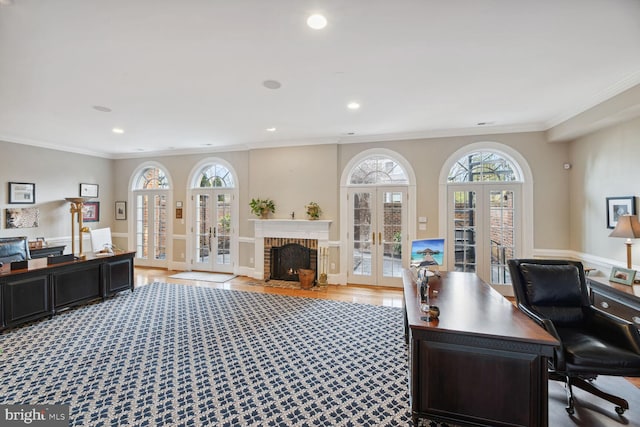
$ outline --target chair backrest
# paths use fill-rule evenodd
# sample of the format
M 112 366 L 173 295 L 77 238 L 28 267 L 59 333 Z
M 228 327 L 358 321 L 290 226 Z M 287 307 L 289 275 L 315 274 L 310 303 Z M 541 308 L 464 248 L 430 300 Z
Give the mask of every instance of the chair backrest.
M 576 261 L 564 260 L 514 259 L 508 261 L 512 282 L 518 305 L 521 305 L 535 313 L 542 318 L 547 318 L 557 325 L 569 325 L 582 322 L 584 318 L 584 308 L 589 306 L 589 297 L 582 263 Z
M 16 237 L 12 237 L 0 238 L 0 263 L 8 263 L 16 261 L 22 261 L 30 259 L 30 254 L 28 242 L 28 238 L 25 236 L 20 236 Z

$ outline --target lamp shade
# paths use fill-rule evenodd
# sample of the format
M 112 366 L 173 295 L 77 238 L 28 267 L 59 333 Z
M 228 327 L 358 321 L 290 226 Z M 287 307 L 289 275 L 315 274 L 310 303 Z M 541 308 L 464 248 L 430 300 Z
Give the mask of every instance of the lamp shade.
M 619 217 L 615 229 L 610 233 L 609 237 L 618 237 L 631 239 L 640 238 L 640 223 L 635 215 L 626 214 Z

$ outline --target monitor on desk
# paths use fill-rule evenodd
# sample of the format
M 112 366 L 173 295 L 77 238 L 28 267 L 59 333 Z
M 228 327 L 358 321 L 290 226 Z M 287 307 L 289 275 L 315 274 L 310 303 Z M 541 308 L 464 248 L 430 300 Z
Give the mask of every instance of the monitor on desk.
M 93 252 L 98 252 L 106 249 L 111 252 L 113 247 L 111 236 L 111 229 L 108 227 L 106 228 L 91 230 L 90 232 L 92 248 Z

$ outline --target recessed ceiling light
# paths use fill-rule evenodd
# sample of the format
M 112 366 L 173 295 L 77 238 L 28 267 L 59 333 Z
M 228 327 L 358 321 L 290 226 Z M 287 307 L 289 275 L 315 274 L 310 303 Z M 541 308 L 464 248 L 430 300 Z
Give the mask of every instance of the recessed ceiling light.
M 351 109 L 352 110 L 356 110 L 360 108 L 360 104 L 357 102 L 349 102 L 351 103 L 347 104 L 347 108 Z
M 319 14 L 312 14 L 314 15 L 310 15 L 307 19 L 307 25 L 311 28 L 317 30 L 325 28 L 327 24 L 327 20 L 323 15 Z
M 94 109 L 101 112 L 110 112 L 113 110 L 109 108 L 109 107 L 97 105 L 96 105 L 92 107 Z
M 269 127 L 271 128 L 266 128 L 266 131 L 271 132 L 275 132 L 276 130 L 276 128 L 274 127 Z
M 275 80 L 266 80 L 263 82 L 263 86 L 269 89 L 278 89 L 281 87 L 281 83 Z
M 123 134 L 124 132 L 124 130 L 120 128 L 114 128 L 113 127 L 112 132 L 118 134 Z

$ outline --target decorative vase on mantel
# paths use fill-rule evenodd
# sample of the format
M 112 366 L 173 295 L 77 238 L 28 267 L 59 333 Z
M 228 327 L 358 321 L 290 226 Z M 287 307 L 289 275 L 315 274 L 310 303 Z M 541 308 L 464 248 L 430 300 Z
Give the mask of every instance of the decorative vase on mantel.
M 267 219 L 270 213 L 275 213 L 275 206 L 274 202 L 270 199 L 251 199 L 250 206 L 251 212 L 262 219 Z
M 318 203 L 314 202 L 310 202 L 309 204 L 305 206 L 307 215 L 309 220 L 318 220 L 322 212 L 322 211 Z

